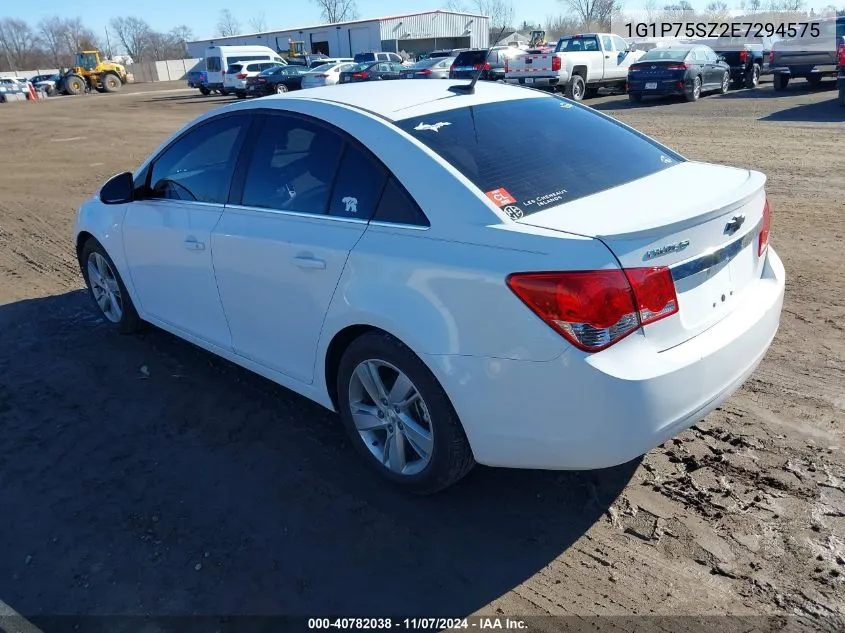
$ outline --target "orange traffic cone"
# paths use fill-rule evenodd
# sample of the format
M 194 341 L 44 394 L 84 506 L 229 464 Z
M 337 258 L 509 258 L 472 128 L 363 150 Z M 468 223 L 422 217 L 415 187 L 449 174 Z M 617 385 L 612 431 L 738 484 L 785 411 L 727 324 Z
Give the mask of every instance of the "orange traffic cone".
M 28 83 L 28 94 L 29 92 L 28 98 L 31 100 L 35 100 L 38 98 L 34 87 L 32 83 Z

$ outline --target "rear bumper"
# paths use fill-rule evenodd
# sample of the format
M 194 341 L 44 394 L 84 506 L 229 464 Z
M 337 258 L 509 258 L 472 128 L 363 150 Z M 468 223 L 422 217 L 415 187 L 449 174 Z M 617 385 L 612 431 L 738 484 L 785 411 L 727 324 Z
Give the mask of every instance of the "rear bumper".
M 651 95 L 656 96 L 683 95 L 686 88 L 686 83 L 677 79 L 669 80 L 656 80 L 650 81 L 638 80 L 632 81 L 629 79 L 627 83 L 627 92 L 647 96 Z M 654 84 L 656 88 L 645 88 L 650 84 Z
M 642 334 L 633 335 L 605 351 L 590 356 L 572 348 L 553 361 L 538 362 L 459 356 L 428 356 L 424 358 L 445 387 L 464 426 L 477 462 L 490 466 L 549 469 L 589 469 L 609 467 L 630 461 L 693 425 L 728 399 L 760 364 L 778 329 L 784 294 L 785 273 L 781 260 L 770 246 L 762 277 L 733 313 L 694 339 L 666 351 L 657 352 Z
M 837 72 L 837 68 L 835 64 L 818 64 L 814 65 L 803 65 L 781 66 L 776 66 L 772 68 L 772 73 L 776 75 L 784 75 L 792 77 L 825 76 L 836 76 Z
M 559 77 L 506 77 L 506 83 L 514 85 L 521 85 L 540 88 L 551 88 L 559 85 L 563 85 Z

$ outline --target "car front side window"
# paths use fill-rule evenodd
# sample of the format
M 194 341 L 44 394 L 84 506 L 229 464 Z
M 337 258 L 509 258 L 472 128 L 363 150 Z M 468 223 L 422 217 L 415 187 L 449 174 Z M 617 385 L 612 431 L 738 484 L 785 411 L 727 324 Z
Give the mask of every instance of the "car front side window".
M 152 165 L 147 198 L 166 199 L 222 204 L 226 202 L 234 164 L 248 120 L 247 114 L 221 117 L 201 124 L 184 135 L 155 159 Z

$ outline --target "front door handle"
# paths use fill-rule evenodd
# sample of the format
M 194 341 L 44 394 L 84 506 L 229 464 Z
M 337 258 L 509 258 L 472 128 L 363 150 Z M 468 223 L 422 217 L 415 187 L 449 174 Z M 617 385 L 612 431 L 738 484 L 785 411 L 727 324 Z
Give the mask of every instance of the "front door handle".
M 326 262 L 323 260 L 311 257 L 303 256 L 294 257 L 294 263 L 299 267 L 305 269 L 326 269 Z
M 183 243 L 184 247 L 189 250 L 205 250 L 205 243 L 198 241 L 194 238 L 187 238 Z

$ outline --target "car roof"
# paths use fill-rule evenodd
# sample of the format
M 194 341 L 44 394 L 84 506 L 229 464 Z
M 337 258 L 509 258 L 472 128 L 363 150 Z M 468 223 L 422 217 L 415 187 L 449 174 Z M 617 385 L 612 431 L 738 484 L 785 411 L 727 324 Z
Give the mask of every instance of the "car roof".
M 285 100 L 311 100 L 333 103 L 365 111 L 391 121 L 432 114 L 457 108 L 494 102 L 533 98 L 554 98 L 543 92 L 495 82 L 477 82 L 474 94 L 456 95 L 448 90 L 448 86 L 466 84 L 468 80 L 441 80 L 437 81 L 403 81 L 401 88 L 394 82 L 364 82 L 338 86 L 323 87 L 268 97 L 252 102 L 257 107 L 283 107 Z

